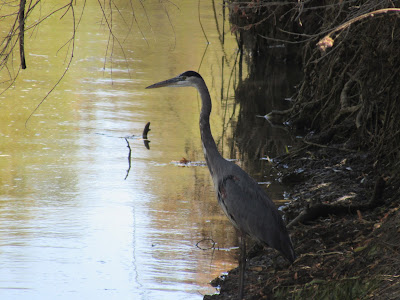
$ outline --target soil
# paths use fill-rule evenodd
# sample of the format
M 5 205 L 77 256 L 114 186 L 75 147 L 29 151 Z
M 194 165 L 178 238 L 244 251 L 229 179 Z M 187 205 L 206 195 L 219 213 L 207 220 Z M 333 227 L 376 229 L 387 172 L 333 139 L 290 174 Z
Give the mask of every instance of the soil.
M 284 209 L 293 243 L 298 257 L 291 266 L 276 250 L 254 245 L 247 254 L 247 267 L 245 277 L 245 299 L 400 299 L 400 211 L 398 190 L 377 169 L 372 154 L 346 150 L 340 147 L 330 147 L 302 142 L 291 153 L 280 158 L 276 166 L 281 175 L 280 181 L 292 184 L 291 203 Z M 228 275 L 214 279 L 211 284 L 219 288 L 219 294 L 205 296 L 204 299 L 237 299 L 238 289 L 238 268 L 229 271 Z M 307 216 L 299 222 L 294 221 L 301 213 Z M 309 210 L 314 207 L 323 207 L 328 209 Z M 304 211 L 312 211 L 308 214 Z
M 230 21 L 239 43 L 249 55 L 249 78 L 271 74 L 270 60 L 302 62 L 303 77 L 292 100 L 292 108 L 274 113 L 287 121 L 293 129 L 309 132 L 288 154 L 279 158 L 275 166 L 283 183 L 291 186 L 290 204 L 283 210 L 298 258 L 292 265 L 273 249 L 258 246 L 248 247 L 244 299 L 400 299 L 400 104 L 400 63 L 398 52 L 400 43 L 399 1 L 382 0 L 348 1 L 230 1 Z M 215 279 L 212 284 L 219 287 L 219 295 L 205 296 L 204 299 L 238 299 L 238 269 L 233 269 L 225 276 Z M 248 94 L 241 106 L 248 102 Z M 279 46 L 286 41 L 285 48 Z

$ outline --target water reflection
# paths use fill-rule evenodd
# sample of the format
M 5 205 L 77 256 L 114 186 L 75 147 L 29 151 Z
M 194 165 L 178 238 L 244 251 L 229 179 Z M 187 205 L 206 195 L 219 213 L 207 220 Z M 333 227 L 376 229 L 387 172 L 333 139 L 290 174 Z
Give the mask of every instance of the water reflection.
M 240 104 L 237 122 L 233 122 L 233 138 L 229 139 L 231 153 L 231 157 L 237 157 L 245 165 L 241 166 L 250 173 L 257 181 L 266 183 L 268 186 L 268 193 L 275 202 L 283 199 L 284 187 L 275 180 L 277 175 L 271 167 L 270 159 L 288 152 L 296 141 L 294 140 L 287 127 L 282 123 L 285 119 L 266 120 L 257 116 L 267 114 L 274 110 L 283 111 L 290 107 L 290 97 L 295 93 L 295 87 L 301 77 L 300 68 L 296 65 L 279 62 L 274 58 L 274 53 L 273 50 L 267 58 L 257 58 L 257 62 L 265 68 L 263 72 L 258 69 L 251 70 L 249 76 L 240 82 L 237 87 L 235 97 L 236 101 Z
M 50 17 L 34 35 L 26 38 L 28 68 L 20 73 L 15 85 L 0 97 L 0 261 L 0 299 L 11 299 L 163 299 L 200 299 L 202 294 L 214 292 L 207 282 L 236 265 L 235 252 L 231 250 L 236 244 L 236 233 L 218 206 L 207 168 L 201 165 L 181 167 L 170 163 L 184 158 L 193 161 L 203 161 L 198 124 L 200 101 L 195 90 L 186 89 L 145 92 L 144 87 L 156 81 L 171 77 L 188 69 L 200 70 L 209 87 L 214 103 L 210 124 L 223 156 L 230 158 L 239 157 L 238 147 L 230 142 L 236 123 L 241 128 L 243 119 L 237 119 L 241 103 L 235 104 L 232 96 L 234 83 L 238 80 L 235 63 L 238 56 L 235 38 L 223 32 L 222 19 L 216 23 L 215 16 L 223 16 L 222 5 L 214 5 L 201 2 L 201 21 L 210 43 L 208 47 L 198 22 L 197 2 L 174 1 L 174 5 L 157 1 L 133 2 L 136 18 L 141 28 L 125 26 L 132 23 L 132 10 L 124 1 L 116 1 L 119 11 L 113 11 L 113 32 L 123 43 L 124 52 L 118 47 L 110 48 L 108 32 L 97 1 L 88 1 L 76 37 L 73 63 L 64 79 L 25 125 L 26 120 L 61 75 L 65 67 L 66 47 L 57 53 L 71 33 L 68 18 Z M 144 147 L 142 139 L 129 139 L 129 150 L 124 137 L 141 134 L 146 122 L 151 122 L 151 151 Z M 216 249 L 202 250 L 195 245 L 205 239 L 213 239 Z M 250 120 L 263 112 L 258 110 L 252 116 L 242 115 Z

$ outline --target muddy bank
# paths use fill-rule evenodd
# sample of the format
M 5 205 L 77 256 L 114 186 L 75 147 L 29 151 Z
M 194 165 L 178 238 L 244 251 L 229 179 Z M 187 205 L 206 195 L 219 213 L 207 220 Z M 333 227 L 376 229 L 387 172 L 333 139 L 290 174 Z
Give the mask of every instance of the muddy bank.
M 281 179 L 292 181 L 292 201 L 285 211 L 289 222 L 308 208 L 322 204 L 334 207 L 349 207 L 348 211 L 338 210 L 336 214 L 322 210 L 311 215 L 308 219 L 292 225 L 290 231 L 295 248 L 299 258 L 291 266 L 275 251 L 254 245 L 248 253 L 248 267 L 246 272 L 245 299 L 398 299 L 400 295 L 400 220 L 399 205 L 395 186 L 376 187 L 380 180 L 376 178 L 371 156 L 366 153 L 343 153 L 337 149 L 306 145 L 298 147 L 297 153 L 282 157 L 276 167 L 281 174 Z M 237 299 L 238 269 L 233 269 L 228 275 L 213 281 L 214 286 L 220 286 L 220 295 L 206 296 L 205 299 Z M 375 199 L 379 204 L 373 209 L 361 209 L 375 197 L 379 197 Z M 351 206 L 359 208 L 352 211 Z
M 277 157 L 275 167 L 282 182 L 291 187 L 290 203 L 284 211 L 296 251 L 299 257 L 291 266 L 274 250 L 254 246 L 249 250 L 244 299 L 400 299 L 400 108 L 400 61 L 397 56 L 400 45 L 400 18 L 394 7 L 400 7 L 400 1 L 371 1 L 300 1 L 272 2 L 264 1 L 230 2 L 230 13 L 233 31 L 237 34 L 239 45 L 250 63 L 249 78 L 268 75 L 270 60 L 301 65 L 303 78 L 299 82 L 290 107 L 270 114 L 285 122 L 293 133 L 299 130 L 306 133 L 287 154 Z M 220 295 L 205 296 L 205 299 L 237 299 L 238 269 L 230 271 L 227 277 L 215 279 L 213 284 L 220 286 Z M 254 149 L 264 149 L 261 138 Z

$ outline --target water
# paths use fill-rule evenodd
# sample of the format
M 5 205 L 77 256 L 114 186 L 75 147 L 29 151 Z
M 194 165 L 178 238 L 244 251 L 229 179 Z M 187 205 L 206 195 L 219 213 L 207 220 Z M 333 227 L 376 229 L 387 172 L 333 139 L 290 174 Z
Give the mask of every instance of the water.
M 75 38 L 74 56 L 68 72 L 50 96 L 35 110 L 37 106 L 62 75 L 71 55 L 72 44 L 65 44 L 72 35 L 71 10 L 60 20 L 63 11 L 49 18 L 26 36 L 27 69 L 22 71 L 10 89 L 0 95 L 0 262 L 0 299 L 201 299 L 203 295 L 217 291 L 208 284 L 214 277 L 236 266 L 236 233 L 218 206 L 207 168 L 203 166 L 181 167 L 171 162 L 185 158 L 194 161 L 203 160 L 198 124 L 200 100 L 194 89 L 174 89 L 144 90 L 147 85 L 169 78 L 187 70 L 200 70 L 210 89 L 214 103 L 211 125 L 215 137 L 226 157 L 226 139 L 231 133 L 229 117 L 236 118 L 232 103 L 233 79 L 229 80 L 237 58 L 237 44 L 226 28 L 225 43 L 221 43 L 211 2 L 201 2 L 200 8 L 202 24 L 209 40 L 208 46 L 198 20 L 198 3 L 190 1 L 161 2 L 151 1 L 133 2 L 136 24 L 129 4 L 116 0 L 119 11 L 113 6 L 112 29 L 118 41 L 108 34 L 108 26 L 97 1 L 87 1 Z M 129 166 L 129 150 L 124 136 L 140 136 L 146 122 L 150 122 L 150 151 L 140 138 L 129 139 L 132 160 Z M 29 19 L 30 24 L 58 6 L 57 1 L 47 1 Z M 201 249 L 195 245 L 204 239 L 213 239 L 217 249 Z M 215 3 L 219 32 L 223 24 L 221 3 Z M 18 57 L 16 52 L 14 65 L 9 67 L 12 75 L 17 73 Z M 74 8 L 77 19 L 83 8 L 79 2 Z M 109 22 L 111 16 L 108 4 L 103 8 Z M 9 75 L 3 69 L 0 82 L 7 80 Z M 0 85 L 3 91 L 9 82 Z

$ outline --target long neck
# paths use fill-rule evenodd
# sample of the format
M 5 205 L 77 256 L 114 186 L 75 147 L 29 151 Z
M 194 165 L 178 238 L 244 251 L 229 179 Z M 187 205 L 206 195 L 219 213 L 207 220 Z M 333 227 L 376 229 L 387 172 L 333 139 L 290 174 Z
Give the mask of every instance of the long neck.
M 210 95 L 207 87 L 203 81 L 203 84 L 196 86 L 200 94 L 202 102 L 202 106 L 200 114 L 200 128 L 201 138 L 203 146 L 203 150 L 206 161 L 212 176 L 215 170 L 215 164 L 216 160 L 223 158 L 222 157 L 219 152 L 211 132 L 209 120 L 210 115 L 212 106 Z

